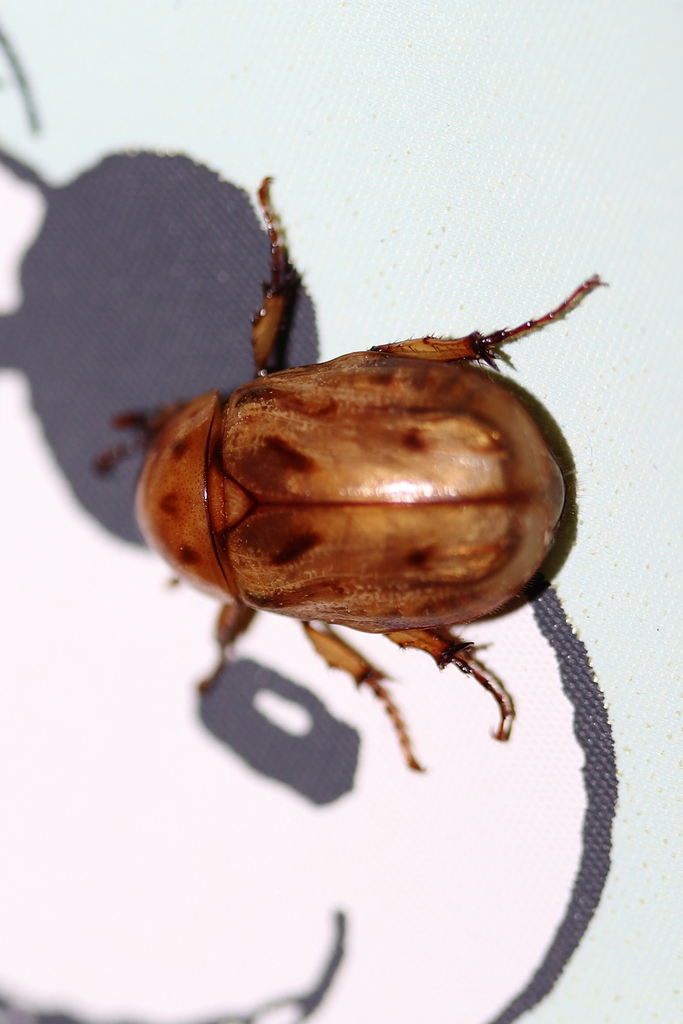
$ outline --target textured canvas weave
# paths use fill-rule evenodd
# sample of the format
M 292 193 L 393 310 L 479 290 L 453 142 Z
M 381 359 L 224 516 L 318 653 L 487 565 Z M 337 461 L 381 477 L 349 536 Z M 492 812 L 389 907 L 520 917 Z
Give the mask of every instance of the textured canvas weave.
M 539 948 L 505 945 L 505 926 L 486 918 L 472 925 L 472 945 L 501 940 L 489 1009 L 466 993 L 466 953 L 450 973 L 404 951 L 395 969 L 370 957 L 382 930 L 400 936 L 402 918 L 389 880 L 408 885 L 399 854 L 365 899 L 369 929 L 356 928 L 351 884 L 334 900 L 323 874 L 309 871 L 311 891 L 328 916 L 300 911 L 301 941 L 276 944 L 293 919 L 283 908 L 262 949 L 273 975 L 254 978 L 234 954 L 234 1007 L 269 1006 L 270 993 L 314 993 L 342 945 L 346 951 L 324 1001 L 304 1006 L 331 1023 L 351 1012 L 347 985 L 370 992 L 372 971 L 414 1018 L 409 978 L 424 979 L 429 1020 L 511 1021 L 523 1010 L 533 1022 L 674 1020 L 681 1012 L 681 539 L 681 239 L 683 235 L 680 5 L 669 2 L 540 3 L 303 0 L 259 4 L 148 0 L 103 4 L 7 0 L 0 14 L 2 192 L 6 242 L 0 265 L 0 361 L 8 440 L 3 451 L 8 487 L 3 612 L 8 632 L 3 673 L 6 748 L 52 751 L 74 800 L 52 822 L 39 798 L 37 756 L 3 766 L 0 779 L 24 778 L 30 789 L 2 788 L 6 822 L 18 844 L 3 867 L 5 877 L 48 878 L 33 854 L 51 841 L 66 851 L 64 821 L 90 800 L 69 771 L 41 715 L 63 688 L 84 712 L 78 732 L 63 700 L 52 709 L 74 752 L 98 715 L 115 761 L 114 721 L 125 734 L 137 700 L 165 722 L 169 759 L 140 733 L 140 756 L 158 757 L 178 794 L 184 785 L 169 766 L 174 734 L 213 796 L 193 794 L 197 826 L 223 851 L 224 833 L 212 832 L 211 800 L 228 802 L 222 772 L 255 789 L 246 831 L 268 822 L 285 845 L 304 835 L 318 865 L 329 861 L 326 843 L 368 827 L 361 804 L 374 809 L 377 843 L 367 857 L 415 842 L 428 876 L 439 854 L 427 846 L 431 827 L 449 857 L 451 837 L 419 818 L 419 800 L 383 776 L 394 752 L 368 709 L 328 690 L 284 626 L 258 627 L 239 654 L 286 683 L 311 688 L 309 712 L 349 756 L 333 790 L 266 772 L 247 739 L 229 741 L 206 705 L 192 735 L 191 685 L 211 663 L 210 612 L 203 599 L 180 594 L 174 611 L 158 597 L 163 571 L 137 545 L 128 505 L 136 467 L 125 467 L 110 500 L 83 468 L 109 436 L 106 421 L 122 402 L 163 402 L 168 389 L 230 388 L 251 373 L 242 319 L 249 320 L 267 265 L 267 248 L 249 199 L 266 173 L 275 176 L 274 196 L 306 289 L 293 362 L 321 358 L 411 336 L 489 331 L 544 314 L 593 272 L 609 282 L 564 321 L 508 347 L 503 372 L 540 400 L 571 452 L 577 506 L 549 572 L 553 583 L 512 640 L 512 627 L 494 623 L 492 659 L 504 648 L 518 697 L 520 766 L 505 769 L 463 732 L 458 771 L 474 779 L 469 813 L 465 788 L 457 790 L 459 837 L 472 821 L 492 879 L 524 848 L 503 808 L 506 779 L 528 779 L 509 796 L 546 851 L 539 807 L 554 789 L 568 809 L 555 876 L 538 871 L 538 907 L 520 880 L 519 920 Z M 196 977 L 205 1002 L 182 992 L 177 970 L 167 996 L 129 974 L 128 989 L 103 972 L 93 993 L 68 963 L 50 975 L 58 950 L 20 936 L 48 935 L 51 901 L 98 907 L 99 889 L 82 861 L 83 897 L 58 880 L 21 905 L 0 892 L 0 988 L 10 1015 L 62 1010 L 83 1019 L 205 1019 L 232 1010 L 212 984 L 222 962 Z M 462 707 L 412 696 L 407 685 L 400 696 L 435 765 L 447 764 L 445 720 L 466 715 Z M 533 774 L 552 770 L 542 726 L 544 672 L 548 681 L 547 721 L 557 730 L 560 763 L 543 796 L 534 795 Z M 213 903 L 193 890 L 183 905 L 200 942 Z M 161 229 L 157 248 L 126 248 L 146 212 Z M 119 171 L 146 160 L 156 183 L 136 192 Z M 352 1012 L 398 1024 L 378 995 Z M 109 926 L 114 963 L 125 964 L 125 927 Z M 27 499 L 42 484 L 56 534 Z M 150 818 L 140 811 L 119 834 L 141 837 Z M 302 1002 L 268 1009 L 284 1021 L 302 1013 Z M 31 606 L 29 592 L 46 594 L 59 615 Z M 244 928 L 244 957 L 255 947 L 256 915 Z M 183 156 L 192 160 L 187 193 L 175 173 Z M 264 860 L 264 888 L 288 895 Z M 221 277 L 227 266 L 237 303 L 228 308 Z M 609 726 L 620 795 L 608 850 L 615 781 Z M 417 907 L 422 889 L 416 872 L 407 906 Z M 139 881 L 139 908 L 155 885 Z M 221 248 L 228 221 L 237 245 Z M 484 707 L 471 732 L 490 726 Z M 562 653 L 557 670 L 544 636 Z M 479 643 L 488 639 L 483 622 L 471 634 Z M 102 660 L 100 687 L 87 681 Z M 294 853 L 281 855 L 297 878 Z M 31 829 L 21 815 L 37 808 Z M 452 996 L 462 971 L 462 1000 Z

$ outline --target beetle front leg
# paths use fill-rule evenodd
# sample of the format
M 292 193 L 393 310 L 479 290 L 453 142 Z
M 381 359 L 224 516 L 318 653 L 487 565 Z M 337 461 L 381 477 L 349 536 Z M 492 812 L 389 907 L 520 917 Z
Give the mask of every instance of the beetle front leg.
M 345 670 L 355 681 L 357 686 L 367 685 L 381 702 L 390 718 L 397 734 L 403 755 L 408 767 L 416 771 L 424 770 L 415 758 L 407 729 L 398 708 L 392 699 L 387 689 L 380 681 L 387 677 L 369 662 L 358 652 L 343 640 L 324 623 L 322 629 L 315 628 L 305 621 L 303 626 L 316 651 L 320 654 L 330 667 Z
M 290 263 L 279 220 L 271 204 L 269 191 L 272 178 L 265 178 L 259 190 L 259 201 L 269 237 L 271 252 L 271 281 L 263 284 L 263 301 L 252 321 L 252 344 L 257 374 L 261 373 L 272 353 L 278 354 L 285 341 L 291 322 L 294 303 L 300 278 Z
M 496 679 L 472 654 L 473 644 L 453 635 L 448 628 L 399 630 L 384 635 L 402 648 L 417 648 L 431 655 L 440 669 L 454 663 L 461 671 L 474 677 L 479 684 L 493 696 L 498 705 L 500 716 L 499 728 L 493 735 L 498 741 L 507 741 L 510 737 L 515 711 L 513 699 L 500 680 Z
M 236 599 L 223 605 L 220 610 L 215 629 L 215 636 L 220 649 L 220 658 L 217 666 L 212 675 L 198 685 L 199 693 L 206 693 L 214 684 L 220 671 L 225 664 L 227 648 L 231 646 L 240 635 L 245 632 L 257 611 Z
M 107 473 L 121 460 L 140 451 L 145 451 L 154 438 L 183 407 L 185 403 L 177 402 L 163 407 L 151 413 L 140 411 L 130 411 L 117 415 L 110 424 L 117 430 L 131 430 L 135 432 L 128 441 L 113 445 L 96 456 L 94 465 L 98 472 Z
M 484 336 L 475 331 L 464 337 L 455 339 L 426 336 L 422 338 L 373 347 L 371 350 L 407 358 L 416 358 L 446 362 L 452 362 L 464 359 L 472 359 L 485 362 L 493 368 L 497 368 L 491 351 L 495 346 L 515 339 L 543 327 L 552 322 L 562 318 L 579 304 L 585 296 L 599 286 L 605 286 L 597 274 L 582 284 L 561 304 L 543 317 L 528 321 L 514 329 L 503 329 Z

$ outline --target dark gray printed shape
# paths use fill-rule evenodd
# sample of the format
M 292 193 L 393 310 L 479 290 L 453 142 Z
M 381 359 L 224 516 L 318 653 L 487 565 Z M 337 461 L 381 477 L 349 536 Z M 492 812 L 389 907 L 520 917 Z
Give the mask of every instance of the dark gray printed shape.
M 37 185 L 48 199 L 46 223 L 23 266 L 24 306 L 14 315 L 0 320 L 0 363 L 26 372 L 46 435 L 79 501 L 110 530 L 133 543 L 141 542 L 132 515 L 132 497 L 140 460 L 131 459 L 103 478 L 92 470 L 93 456 L 117 439 L 108 426 L 110 418 L 124 410 L 153 408 L 218 386 L 226 393 L 254 375 L 249 340 L 250 319 L 259 302 L 261 281 L 268 275 L 268 243 L 247 195 L 184 156 L 113 155 L 60 190 L 49 188 L 30 170 L 6 155 L 0 158 L 16 175 Z M 352 788 L 359 743 L 357 732 L 334 718 L 309 691 L 252 662 L 241 661 L 224 669 L 215 690 L 202 697 L 201 716 L 208 729 L 256 770 L 287 785 L 314 804 L 330 803 Z M 588 797 L 582 861 L 567 913 L 545 958 L 526 988 L 494 1022 L 509 1024 L 546 996 L 578 943 L 598 903 L 609 865 L 610 834 L 616 790 L 612 740 L 603 704 L 582 644 L 575 638 L 551 588 L 534 602 L 539 627 L 558 654 L 565 693 L 574 705 L 576 737 L 586 756 L 585 780 Z M 266 720 L 253 706 L 254 694 L 263 688 L 302 704 L 314 726 L 306 737 L 293 737 Z M 303 289 L 291 329 L 288 366 L 314 361 L 317 352 L 313 308 Z M 317 1007 L 343 955 L 343 918 L 337 917 L 337 936 L 324 984 L 300 999 L 301 1021 Z M 249 1016 L 222 1019 L 255 1023 L 266 1006 Z M 41 1016 L 46 1023 L 70 1018 Z
M 616 765 L 612 733 L 602 695 L 591 669 L 586 650 L 568 622 L 556 593 L 548 586 L 533 601 L 533 612 L 540 630 L 554 650 L 558 661 L 564 693 L 573 706 L 575 737 L 585 756 L 584 775 L 587 803 L 583 827 L 582 857 L 565 915 L 542 962 L 525 988 L 491 1024 L 510 1024 L 536 1005 L 550 992 L 582 938 L 598 906 L 610 867 L 611 833 L 617 798 Z
M 202 1021 L 201 1024 L 258 1024 L 262 1021 L 272 1021 L 274 1012 L 286 1011 L 289 1024 L 297 1024 L 309 1018 L 321 1004 L 339 968 L 345 953 L 346 916 L 338 911 L 334 916 L 334 936 L 331 949 L 317 983 L 310 991 L 267 1001 L 248 1013 L 228 1013 L 209 1021 Z M 15 1008 L 0 996 L 0 1024 L 84 1024 L 82 1020 L 60 1012 L 44 1013 L 31 1013 Z
M 110 419 L 123 410 L 155 408 L 218 386 L 228 393 L 254 374 L 249 327 L 269 271 L 269 244 L 248 195 L 184 156 L 162 157 L 151 153 L 113 155 L 63 188 L 50 188 L 31 169 L 0 152 L 0 160 L 20 178 L 38 186 L 48 203 L 42 232 L 27 255 L 22 268 L 23 304 L 15 315 L 0 318 L 0 365 L 21 369 L 30 380 L 33 403 L 55 455 L 81 504 L 113 533 L 135 544 L 142 543 L 133 515 L 133 494 L 142 456 L 129 458 L 104 477 L 93 469 L 96 454 L 121 438 L 111 430 Z M 280 781 L 318 805 L 335 801 L 353 787 L 360 740 L 355 729 L 333 717 L 311 692 L 261 668 L 253 662 L 235 665 L 240 681 L 226 701 L 221 680 L 201 711 L 208 728 L 228 746 L 234 734 L 240 756 L 263 774 Z M 301 1021 L 320 1004 L 343 958 L 346 917 L 337 911 L 334 938 L 327 967 L 312 992 L 262 1006 L 248 1015 L 222 1019 L 250 1024 L 277 1006 L 299 1007 Z M 300 740 L 272 724 L 242 698 L 268 687 L 305 706 L 313 722 L 309 734 Z M 289 339 L 288 364 L 299 365 L 317 360 L 315 321 L 311 301 L 301 288 Z M 34 1019 L 7 1005 L 5 1014 Z M 215 713 L 216 700 L 222 700 L 224 719 Z M 71 1020 L 47 1014 L 44 1021 Z
M 357 730 L 333 717 L 318 697 L 309 690 L 250 660 L 239 660 L 223 666 L 216 681 L 201 698 L 200 715 L 207 728 L 253 768 L 262 774 L 288 784 L 301 795 L 317 805 L 329 804 L 351 790 L 357 765 L 360 740 Z M 296 704 L 308 712 L 311 728 L 303 735 L 286 734 L 256 709 L 253 698 L 263 689 Z
M 30 381 L 33 402 L 55 454 L 80 503 L 114 534 L 134 543 L 143 543 L 133 516 L 133 496 L 142 455 L 123 460 L 105 476 L 94 471 L 94 456 L 121 438 L 111 427 L 111 418 L 124 411 L 153 409 L 218 387 L 227 394 L 255 374 L 250 342 L 251 319 L 261 298 L 261 283 L 269 274 L 269 243 L 247 194 L 186 157 L 141 153 L 110 156 L 63 188 L 49 188 L 32 171 L 6 155 L 0 157 L 17 175 L 39 186 L 49 205 L 42 232 L 26 257 L 22 271 L 24 301 L 17 314 L 0 319 L 0 364 L 24 370 Z M 352 787 L 359 742 L 347 743 L 350 727 L 331 716 L 319 705 L 311 735 L 298 748 L 298 770 L 292 774 L 284 750 L 292 747 L 292 736 L 270 724 L 254 710 L 252 722 L 263 727 L 242 732 L 238 752 L 248 763 L 309 797 L 297 785 L 317 770 L 320 757 L 343 758 L 339 770 L 322 777 L 316 787 L 315 803 L 333 802 Z M 287 364 L 300 365 L 317 360 L 315 318 L 309 296 L 300 288 L 288 345 Z M 228 745 L 235 730 L 218 728 L 215 713 L 203 720 Z M 303 754 L 316 752 L 313 762 L 305 772 Z M 269 742 L 263 746 L 263 729 L 269 730 Z
M 15 48 L 6 33 L 0 27 L 0 53 L 4 54 L 10 74 L 9 76 L 13 82 L 25 114 L 28 129 L 31 134 L 38 134 L 41 129 L 40 119 L 31 86 Z

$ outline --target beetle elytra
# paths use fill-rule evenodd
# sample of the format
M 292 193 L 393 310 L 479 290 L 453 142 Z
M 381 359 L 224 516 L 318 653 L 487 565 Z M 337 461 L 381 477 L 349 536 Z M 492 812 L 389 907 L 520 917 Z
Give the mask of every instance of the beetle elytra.
M 223 400 L 217 390 L 135 422 L 144 429 L 149 449 L 137 489 L 136 512 L 143 535 L 183 579 L 214 596 L 222 603 L 217 632 L 222 658 L 259 608 L 298 618 L 317 651 L 330 666 L 345 669 L 359 685 L 371 686 L 391 717 L 408 766 L 419 770 L 404 723 L 379 671 L 330 628 L 336 624 L 383 635 L 399 646 L 419 648 L 432 656 L 440 667 L 453 663 L 492 693 L 501 712 L 496 739 L 507 740 L 515 710 L 509 693 L 476 659 L 472 646 L 450 630 L 492 612 L 516 595 L 535 573 L 551 545 L 566 495 L 562 474 L 532 418 L 513 395 L 467 361 L 494 364 L 492 349 L 561 318 L 602 282 L 594 275 L 549 314 L 513 329 L 452 339 L 425 337 L 345 355 L 328 362 L 265 374 L 264 366 L 284 342 L 299 279 L 292 265 L 269 196 L 269 178 L 258 192 L 271 243 L 272 274 L 251 330 L 257 377 Z

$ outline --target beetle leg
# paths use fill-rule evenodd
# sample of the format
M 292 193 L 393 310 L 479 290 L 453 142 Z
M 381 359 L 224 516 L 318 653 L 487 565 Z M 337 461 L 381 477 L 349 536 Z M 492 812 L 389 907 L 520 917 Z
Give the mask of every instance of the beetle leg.
M 509 738 L 515 714 L 514 702 L 504 685 L 477 659 L 473 656 L 473 644 L 453 635 L 448 628 L 399 630 L 384 635 L 402 648 L 417 648 L 431 655 L 441 670 L 449 664 L 455 664 L 461 671 L 474 677 L 479 684 L 493 696 L 498 705 L 500 714 L 500 722 L 498 730 L 493 734 L 495 739 L 506 742 Z
M 224 604 L 220 610 L 215 629 L 215 635 L 222 652 L 236 640 L 238 636 L 245 632 L 256 614 L 256 609 L 244 604 L 238 600 Z
M 516 328 L 499 330 L 485 336 L 476 331 L 462 338 L 438 338 L 430 336 L 402 342 L 372 347 L 372 350 L 397 356 L 451 362 L 463 359 L 471 359 L 487 362 L 492 368 L 497 369 L 491 350 L 498 345 L 525 335 L 563 317 L 578 305 L 584 297 L 596 288 L 605 285 L 597 274 L 579 285 L 563 303 L 541 318 L 527 321 Z
M 252 344 L 257 374 L 261 373 L 271 354 L 275 353 L 279 358 L 290 326 L 299 278 L 297 273 L 290 263 L 287 250 L 279 220 L 271 204 L 269 191 L 272 178 L 264 178 L 258 193 L 259 201 L 269 237 L 271 252 L 271 281 L 263 284 L 263 300 L 252 321 Z
M 408 766 L 415 771 L 424 771 L 414 756 L 410 739 L 401 715 L 387 689 L 380 681 L 387 677 L 372 665 L 358 652 L 323 623 L 323 630 L 312 627 L 309 622 L 304 622 L 303 626 L 316 651 L 320 654 L 330 667 L 342 669 L 352 676 L 357 686 L 368 685 L 383 705 L 396 731 L 404 758 Z
M 183 408 L 184 403 L 173 403 L 159 409 L 152 413 L 140 412 L 128 412 L 115 416 L 111 424 L 116 430 L 135 430 L 134 436 L 126 442 L 114 445 L 98 454 L 95 459 L 95 467 L 100 473 L 105 473 L 112 469 L 116 463 L 122 459 L 148 448 L 154 437 L 158 434 L 174 415 Z
M 238 600 L 234 600 L 224 604 L 220 610 L 215 629 L 215 636 L 220 648 L 220 658 L 216 669 L 210 677 L 200 683 L 198 687 L 200 693 L 206 693 L 214 684 L 218 675 L 226 660 L 226 649 L 233 644 L 238 637 L 246 631 L 257 611 Z

